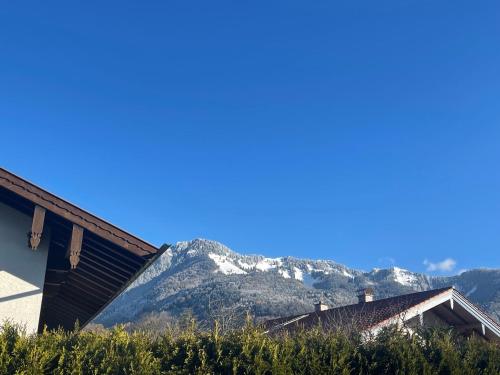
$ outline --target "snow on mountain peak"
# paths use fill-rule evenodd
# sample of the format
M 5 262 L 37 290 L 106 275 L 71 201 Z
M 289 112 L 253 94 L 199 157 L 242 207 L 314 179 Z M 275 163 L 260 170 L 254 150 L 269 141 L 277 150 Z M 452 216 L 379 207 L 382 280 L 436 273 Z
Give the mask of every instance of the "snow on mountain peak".
M 318 260 L 300 259 L 292 257 L 283 257 L 271 258 L 260 255 L 245 255 L 237 253 L 219 242 L 199 238 L 191 241 L 179 242 L 170 249 L 168 255 L 172 265 L 180 265 L 187 259 L 197 257 L 204 257 L 210 259 L 216 267 L 215 273 L 220 273 L 224 275 L 239 275 L 258 272 L 273 272 L 286 279 L 293 279 L 301 282 L 305 285 L 310 286 L 324 277 L 338 277 L 334 275 L 353 279 L 363 272 L 348 268 L 333 261 L 327 260 Z M 408 271 L 396 269 L 395 273 L 396 281 L 404 285 L 411 282 L 412 275 L 405 273 Z
M 171 248 L 174 255 L 178 255 L 185 254 L 192 256 L 200 255 L 204 254 L 213 253 L 221 255 L 225 255 L 236 254 L 230 249 L 226 246 L 219 242 L 205 239 L 198 238 L 191 241 L 185 241 L 179 242 Z
M 394 276 L 394 280 L 399 283 L 403 285 L 409 286 L 418 281 L 415 275 L 409 271 L 398 267 L 393 267 L 392 269 Z
M 187 309 L 198 312 L 200 320 L 206 318 L 200 306 L 208 305 L 212 293 L 217 293 L 226 307 L 238 300 L 246 306 L 257 306 L 256 311 L 261 311 L 259 317 L 268 319 L 270 315 L 279 315 L 288 310 L 292 314 L 310 311 L 313 302 L 325 297 L 331 306 L 355 303 L 356 290 L 371 285 L 375 290 L 378 298 L 409 292 L 441 287 L 452 284 L 460 287 L 464 294 L 483 303 L 484 290 L 491 285 L 497 286 L 498 271 L 476 270 L 454 277 L 432 277 L 396 267 L 388 269 L 376 269 L 366 272 L 350 268 L 330 260 L 315 260 L 290 257 L 270 258 L 259 255 L 243 255 L 233 251 L 219 242 L 201 239 L 180 242 L 168 249 L 145 270 L 127 290 L 110 305 L 100 318 L 109 324 L 140 319 L 143 314 L 167 312 L 175 317 Z M 494 305 L 487 305 L 489 309 L 497 314 Z M 489 299 L 486 303 L 497 303 L 497 299 Z
M 182 263 L 184 259 L 202 256 L 208 257 L 215 264 L 216 268 L 215 272 L 227 275 L 244 274 L 256 272 L 274 272 L 286 279 L 294 279 L 304 283 L 307 278 L 307 284 L 311 286 L 315 279 L 322 274 L 327 275 L 333 273 L 338 273 L 344 276 L 352 278 L 353 276 L 346 268 L 330 261 L 323 261 L 303 260 L 290 257 L 285 257 L 271 258 L 260 255 L 243 255 L 235 252 L 219 242 L 205 239 L 197 239 L 190 241 L 179 242 L 169 250 L 173 265 Z

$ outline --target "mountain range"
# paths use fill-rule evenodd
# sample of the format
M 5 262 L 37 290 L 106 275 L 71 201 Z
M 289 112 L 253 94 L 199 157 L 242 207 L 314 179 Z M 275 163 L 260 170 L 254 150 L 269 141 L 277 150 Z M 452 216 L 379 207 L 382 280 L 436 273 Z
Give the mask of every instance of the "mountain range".
M 357 303 L 356 290 L 367 287 L 373 288 L 376 298 L 383 298 L 402 294 L 453 285 L 460 291 L 494 318 L 500 321 L 500 269 L 477 269 L 466 271 L 454 276 L 440 277 L 413 272 L 400 268 L 376 269 L 366 272 L 350 268 L 330 260 L 313 260 L 290 257 L 270 258 L 259 255 L 242 255 L 215 241 L 200 239 L 180 242 L 169 248 L 93 321 L 108 327 L 117 323 L 139 324 L 146 322 L 166 322 L 175 321 L 186 314 L 193 315 L 199 322 L 207 322 L 214 319 L 240 323 L 243 315 L 249 314 L 259 320 L 313 311 L 313 303 L 321 300 L 331 307 Z

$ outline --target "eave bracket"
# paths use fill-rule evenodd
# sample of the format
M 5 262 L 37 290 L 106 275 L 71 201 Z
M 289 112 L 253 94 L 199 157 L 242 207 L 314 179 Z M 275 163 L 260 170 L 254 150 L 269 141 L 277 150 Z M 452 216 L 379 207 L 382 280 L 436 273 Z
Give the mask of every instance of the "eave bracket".
M 35 205 L 33 217 L 31 230 L 29 233 L 29 246 L 32 250 L 36 250 L 40 244 L 43 231 L 45 215 L 46 209 L 40 206 Z
M 79 263 L 83 237 L 83 228 L 73 223 L 72 233 L 66 257 L 68 257 L 71 265 L 71 269 L 75 269 Z

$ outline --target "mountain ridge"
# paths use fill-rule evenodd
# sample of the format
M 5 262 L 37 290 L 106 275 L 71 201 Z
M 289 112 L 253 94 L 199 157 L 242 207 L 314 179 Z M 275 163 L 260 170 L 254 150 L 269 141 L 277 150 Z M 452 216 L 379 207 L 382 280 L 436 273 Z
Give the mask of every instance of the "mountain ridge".
M 161 315 L 162 319 L 175 320 L 188 312 L 201 321 L 207 321 L 223 313 L 249 312 L 258 319 L 263 319 L 311 311 L 314 302 L 321 298 L 331 307 L 356 303 L 356 290 L 365 287 L 375 288 L 376 298 L 381 298 L 418 291 L 453 285 L 498 320 L 500 316 L 500 269 L 478 269 L 466 271 L 454 276 L 431 276 L 397 267 L 382 269 L 375 268 L 368 272 L 351 268 L 331 260 L 302 259 L 290 256 L 271 258 L 260 255 L 242 255 L 219 242 L 203 239 L 179 242 L 168 249 L 115 300 L 94 321 L 108 326 L 118 323 L 141 321 L 148 317 Z

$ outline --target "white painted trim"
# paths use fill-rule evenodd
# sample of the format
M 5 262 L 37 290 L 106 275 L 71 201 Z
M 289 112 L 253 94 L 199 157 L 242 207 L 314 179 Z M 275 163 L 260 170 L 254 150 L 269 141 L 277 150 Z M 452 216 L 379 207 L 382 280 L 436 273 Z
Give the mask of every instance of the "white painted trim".
M 402 326 L 403 321 L 407 321 L 419 315 L 420 326 L 424 324 L 424 312 L 430 310 L 439 305 L 449 302 L 452 310 L 455 308 L 455 302 L 475 318 L 481 325 L 483 337 L 486 335 L 486 328 L 500 339 L 500 326 L 465 297 L 453 288 L 449 288 L 438 294 L 424 301 L 386 319 L 365 330 L 362 334 L 367 335 L 376 335 L 380 329 L 392 325 Z M 274 331 L 311 315 L 306 314 L 294 318 L 270 329 L 266 333 Z
M 418 315 L 435 307 L 443 303 L 444 303 L 452 298 L 452 289 L 447 290 L 439 294 L 424 301 L 423 302 L 412 307 L 379 323 L 368 329 L 371 333 L 375 333 L 384 327 L 392 325 L 401 323 L 401 317 L 403 316 L 404 320 L 407 321 Z
M 482 324 L 500 338 L 500 327 L 490 318 L 456 290 L 453 290 L 453 299 L 462 307 L 468 312 L 472 315 Z M 485 332 L 485 330 L 482 331 Z
M 500 339 L 500 327 L 494 322 L 490 318 L 467 299 L 454 289 L 449 289 L 442 293 L 427 300 L 377 324 L 367 330 L 371 333 L 374 334 L 384 327 L 385 327 L 395 324 L 401 325 L 401 318 L 407 321 L 420 314 L 450 300 L 450 307 L 454 310 L 454 303 L 456 302 L 482 324 L 483 337 L 486 333 L 486 327 Z
M 304 314 L 288 321 L 282 323 L 274 327 L 273 327 L 263 333 L 267 333 L 278 330 L 288 325 L 298 321 L 304 318 L 309 316 L 311 314 Z

